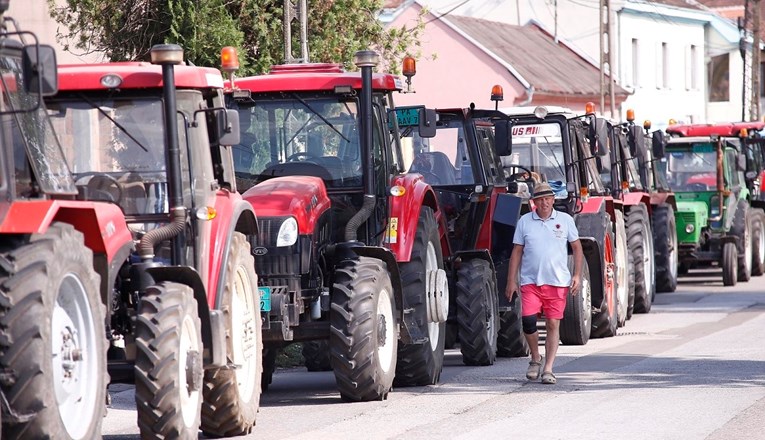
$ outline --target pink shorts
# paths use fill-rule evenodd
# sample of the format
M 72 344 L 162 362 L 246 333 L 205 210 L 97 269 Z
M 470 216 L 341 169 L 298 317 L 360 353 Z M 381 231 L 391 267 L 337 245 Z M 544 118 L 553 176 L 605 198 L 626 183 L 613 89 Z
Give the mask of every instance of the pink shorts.
M 569 288 L 547 285 L 537 286 L 533 284 L 527 284 L 520 287 L 522 304 L 522 316 L 529 316 L 544 312 L 545 317 L 553 319 L 562 319 L 566 304 L 566 300 Z

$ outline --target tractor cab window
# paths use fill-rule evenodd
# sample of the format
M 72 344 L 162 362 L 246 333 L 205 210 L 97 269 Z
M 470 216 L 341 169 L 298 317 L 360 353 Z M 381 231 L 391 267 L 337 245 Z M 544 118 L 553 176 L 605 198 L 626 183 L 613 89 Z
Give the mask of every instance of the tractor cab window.
M 556 198 L 567 198 L 566 185 L 565 161 L 561 125 L 555 122 L 535 124 L 519 124 L 513 125 L 511 133 L 512 139 L 512 152 L 509 156 L 503 157 L 503 166 L 508 177 L 526 172 L 514 165 L 519 165 L 530 170 L 535 182 L 549 182 L 556 192 Z
M 717 179 L 716 165 L 717 155 L 714 145 L 710 143 L 698 143 L 692 145 L 692 149 L 676 150 L 671 150 L 666 153 L 667 165 L 667 179 L 674 191 L 715 191 Z
M 727 171 L 730 175 L 728 180 L 730 187 L 740 187 L 744 184 L 744 179 L 743 172 L 738 170 L 737 165 L 736 167 L 738 151 L 730 148 L 725 149 L 725 158 L 727 165 Z
M 159 214 L 168 212 L 168 203 L 165 158 L 165 140 L 162 102 L 159 96 L 142 98 L 110 99 L 97 96 L 84 97 L 76 96 L 70 99 L 66 97 L 48 102 L 49 113 L 55 129 L 60 139 L 67 163 L 72 171 L 80 197 L 89 200 L 103 200 L 119 204 L 126 215 Z M 186 145 L 186 138 L 183 126 L 179 123 L 179 145 Z
M 241 140 L 233 149 L 238 189 L 244 191 L 259 182 L 272 177 L 298 175 L 320 177 L 328 188 L 360 187 L 362 183 L 362 163 L 360 151 L 360 134 L 358 128 L 358 109 L 355 101 L 343 101 L 334 96 L 320 96 L 316 97 L 288 95 L 280 99 L 256 97 L 252 103 L 239 105 Z M 379 132 L 375 137 L 376 145 L 380 144 Z
M 403 143 L 405 169 L 410 173 L 419 173 L 424 177 L 425 181 L 434 186 L 463 185 L 469 185 L 475 183 L 474 171 L 467 143 L 466 135 L 462 119 L 451 119 L 446 115 L 442 115 L 438 123 L 435 137 L 425 139 L 421 138 L 415 133 Z

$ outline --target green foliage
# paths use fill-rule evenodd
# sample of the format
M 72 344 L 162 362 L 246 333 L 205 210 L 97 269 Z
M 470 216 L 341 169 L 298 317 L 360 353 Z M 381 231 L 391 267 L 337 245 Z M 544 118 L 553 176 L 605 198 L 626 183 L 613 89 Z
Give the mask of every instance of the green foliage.
M 62 25 L 57 35 L 67 51 L 78 53 L 102 52 L 109 60 L 148 60 L 151 45 L 162 43 L 178 43 L 184 48 L 186 59 L 194 64 L 218 67 L 220 49 L 225 46 L 236 46 L 240 55 L 240 76 L 266 72 L 270 66 L 284 61 L 283 29 L 283 0 L 68 0 L 58 7 L 55 0 L 47 0 L 51 16 Z M 422 20 L 413 28 L 383 28 L 376 16 L 382 5 L 382 0 L 336 0 L 330 1 L 308 0 L 308 44 L 310 62 L 341 62 L 347 69 L 353 69 L 351 62 L 354 51 L 369 48 L 379 51 L 385 64 L 395 73 L 404 55 L 419 56 L 419 36 L 424 26 Z M 291 24 L 293 56 L 299 58 L 299 23 L 296 18 Z

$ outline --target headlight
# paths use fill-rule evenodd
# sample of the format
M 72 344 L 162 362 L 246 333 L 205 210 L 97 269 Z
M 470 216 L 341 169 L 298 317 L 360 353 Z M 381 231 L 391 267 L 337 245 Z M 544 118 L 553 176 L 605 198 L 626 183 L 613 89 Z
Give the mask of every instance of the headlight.
M 282 223 L 279 229 L 277 237 L 276 246 L 279 247 L 283 247 L 290 246 L 296 243 L 298 235 L 298 228 L 296 220 L 292 217 L 289 217 Z
M 685 227 L 685 231 L 690 234 L 691 233 L 695 230 L 695 226 L 692 224 L 687 224 Z

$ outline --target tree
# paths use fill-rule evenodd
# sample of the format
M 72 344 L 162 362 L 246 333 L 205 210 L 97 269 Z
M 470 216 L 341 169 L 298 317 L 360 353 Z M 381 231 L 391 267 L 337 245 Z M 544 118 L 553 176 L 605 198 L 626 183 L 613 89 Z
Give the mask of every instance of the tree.
M 47 0 L 51 16 L 68 30 L 59 30 L 57 37 L 68 51 L 86 53 L 103 52 L 106 58 L 114 61 L 135 60 L 148 60 L 151 45 L 162 43 L 178 43 L 184 48 L 186 59 L 196 65 L 218 67 L 220 49 L 225 46 L 237 46 L 240 59 L 240 76 L 266 72 L 270 66 L 283 61 L 282 25 L 283 13 L 283 0 L 63 0 Z M 406 54 L 419 55 L 419 36 L 424 26 L 422 20 L 413 28 L 384 28 L 376 17 L 383 0 L 308 0 L 308 42 L 311 61 L 343 63 L 346 68 L 353 69 L 351 62 L 353 53 L 359 49 L 372 48 L 380 52 L 386 65 L 396 72 L 400 60 Z M 294 38 L 298 38 L 299 32 L 293 32 Z

